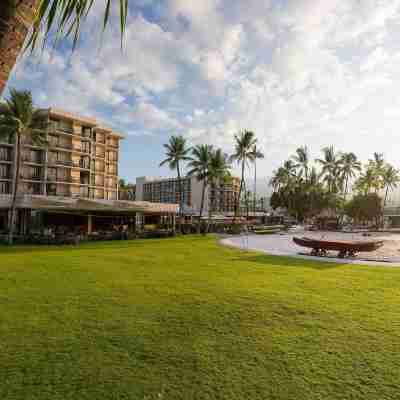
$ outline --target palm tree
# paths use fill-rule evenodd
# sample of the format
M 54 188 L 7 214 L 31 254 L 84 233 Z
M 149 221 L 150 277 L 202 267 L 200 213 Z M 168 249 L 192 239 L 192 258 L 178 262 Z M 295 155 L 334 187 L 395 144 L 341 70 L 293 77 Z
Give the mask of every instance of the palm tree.
M 236 162 L 241 165 L 241 179 L 239 188 L 239 192 L 235 202 L 235 219 L 238 214 L 241 196 L 243 189 L 244 182 L 245 176 L 245 169 L 249 162 L 253 162 L 255 158 L 254 157 L 254 148 L 257 143 L 257 139 L 255 136 L 254 132 L 245 130 L 240 132 L 239 134 L 235 135 L 235 148 L 234 153 L 231 157 L 231 160 Z
M 384 201 L 384 205 L 385 207 L 387 201 L 388 191 L 396 188 L 400 182 L 400 175 L 399 170 L 396 169 L 392 166 L 388 164 L 384 167 L 382 176 L 383 180 L 383 186 L 386 188 L 385 193 Z
M 295 167 L 300 169 L 300 175 L 305 177 L 305 181 L 306 180 L 308 179 L 309 161 L 309 152 L 307 146 L 303 146 L 296 149 L 296 153 L 292 158 L 292 159 L 295 163 Z
M 21 149 L 23 142 L 29 140 L 35 145 L 42 146 L 46 144 L 45 136 L 46 132 L 46 123 L 41 112 L 33 107 L 32 94 L 28 91 L 18 91 L 11 88 L 9 99 L 0 105 L 0 137 L 7 138 L 12 137 L 15 143 L 14 150 L 13 180 L 12 193 L 12 200 L 10 210 L 10 217 L 8 241 L 12 245 L 16 221 L 17 196 L 19 187 L 21 160 Z
M 257 192 L 257 159 L 262 159 L 264 158 L 264 154 L 259 150 L 258 150 L 256 145 L 255 144 L 252 150 L 252 154 L 254 165 L 254 187 L 253 206 L 254 210 L 252 211 L 256 212 Z
M 34 49 L 37 44 L 38 37 L 42 31 L 44 34 L 44 40 L 46 41 L 50 35 L 51 28 L 55 27 L 56 33 L 55 44 L 60 37 L 73 37 L 73 47 L 75 47 L 79 39 L 80 31 L 82 24 L 91 10 L 96 0 L 40 0 L 38 6 L 33 25 L 33 29 L 27 45 Z M 121 41 L 125 30 L 128 11 L 128 6 L 129 0 L 117 0 L 119 4 L 119 16 L 121 36 Z M 104 30 L 108 23 L 110 15 L 112 0 L 103 0 L 104 6 L 104 11 L 102 29 Z
M 55 43 L 62 37 L 69 36 L 73 38 L 73 49 L 77 44 L 81 26 L 97 0 L 1 0 L 0 15 L 0 96 L 4 87 L 9 74 L 14 65 L 32 23 L 33 27 L 26 46 L 34 50 L 38 45 L 40 34 L 44 33 L 44 41 L 50 37 L 50 33 L 56 28 Z M 119 4 L 121 39 L 121 44 L 126 25 L 129 0 L 117 0 Z M 103 30 L 109 22 L 111 5 L 116 1 L 108 0 L 102 0 L 104 5 Z M 10 52 L 10 43 L 12 44 Z
M 354 178 L 356 176 L 356 172 L 360 172 L 362 168 L 361 169 L 361 164 L 357 159 L 356 155 L 351 152 L 342 154 L 341 159 L 341 168 L 340 170 L 341 178 L 345 183 L 344 198 L 346 198 L 348 193 L 348 186 L 349 180 Z
M 357 181 L 355 182 L 355 186 L 357 190 L 365 195 L 370 193 L 371 189 L 376 186 L 376 179 L 375 172 L 372 168 L 368 168 L 365 172 L 361 174 Z
M 324 158 L 315 160 L 322 165 L 322 171 L 321 175 L 323 176 L 324 180 L 327 184 L 329 193 L 333 193 L 337 191 L 339 184 L 338 180 L 339 178 L 339 174 L 341 161 L 338 157 L 338 155 L 335 151 L 333 146 L 329 146 L 331 147 L 326 147 L 322 149 L 323 154 Z
M 368 164 L 368 168 L 372 171 L 375 177 L 375 180 L 373 186 L 375 190 L 375 193 L 384 188 L 383 180 L 383 176 L 385 168 L 385 161 L 382 153 L 379 153 L 375 152 L 374 155 L 373 159 L 370 159 Z
M 167 164 L 171 170 L 176 170 L 177 174 L 178 183 L 179 191 L 179 202 L 180 210 L 179 214 L 182 219 L 183 213 L 183 191 L 181 175 L 181 162 L 190 160 L 189 153 L 191 149 L 187 147 L 186 140 L 183 136 L 171 136 L 169 143 L 163 145 L 166 150 L 166 159 L 161 162 L 160 166 Z
M 208 183 L 208 177 L 210 165 L 213 149 L 211 145 L 203 145 L 196 145 L 192 150 L 192 155 L 190 159 L 189 166 L 190 169 L 188 173 L 189 176 L 195 176 L 199 182 L 202 181 L 202 190 L 200 210 L 199 215 L 199 219 L 198 230 L 200 230 L 200 225 L 204 209 L 205 195 Z
M 231 178 L 229 157 L 225 153 L 224 154 L 220 148 L 211 152 L 208 174 L 208 181 L 211 186 L 215 186 L 222 183 L 228 183 Z M 212 213 L 214 206 L 213 201 L 214 203 L 215 199 L 211 198 L 211 203 L 209 209 L 209 226 L 211 222 Z

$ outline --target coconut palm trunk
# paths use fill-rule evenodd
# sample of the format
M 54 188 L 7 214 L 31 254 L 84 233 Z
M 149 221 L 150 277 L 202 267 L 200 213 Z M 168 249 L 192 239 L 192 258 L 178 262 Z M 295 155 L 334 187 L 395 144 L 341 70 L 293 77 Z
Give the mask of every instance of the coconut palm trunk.
M 23 45 L 29 29 L 33 21 L 34 16 L 34 12 L 39 3 L 39 0 L 2 0 L 0 8 L 0 95 L 1 95 Z
M 386 188 L 384 200 L 384 206 L 386 206 L 388 194 L 389 188 L 389 186 L 386 186 Z
M 241 179 L 239 188 L 239 192 L 237 197 L 235 211 L 235 219 L 240 213 L 240 202 L 241 196 L 243 189 L 244 182 L 245 164 L 243 160 L 241 168 Z
M 21 136 L 22 135 L 18 134 L 16 140 L 15 146 L 14 167 L 12 194 L 12 200 L 10 210 L 8 241 L 9 245 L 13 244 L 15 228 L 16 226 L 17 200 L 17 195 L 18 191 L 20 174 L 21 156 Z
M 198 225 L 198 233 L 200 233 L 201 229 L 201 223 L 203 214 L 205 198 L 206 186 L 206 179 L 204 179 L 203 182 L 201 199 L 201 203 L 200 207 Z
M 181 175 L 180 168 L 180 164 L 178 160 L 177 165 L 177 174 L 179 193 L 179 221 L 180 226 L 182 224 L 183 214 L 183 191 Z

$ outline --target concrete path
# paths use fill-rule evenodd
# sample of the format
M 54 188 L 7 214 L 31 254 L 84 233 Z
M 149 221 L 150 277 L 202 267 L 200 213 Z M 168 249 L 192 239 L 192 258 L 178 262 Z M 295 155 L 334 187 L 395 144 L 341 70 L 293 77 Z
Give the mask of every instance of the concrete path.
M 308 252 L 308 249 L 296 245 L 292 239 L 295 234 L 252 235 L 231 236 L 221 239 L 222 244 L 235 247 L 246 250 L 253 250 L 263 252 L 271 255 L 288 256 L 304 259 L 345 264 L 372 265 L 400 267 L 400 259 L 393 259 L 385 261 L 379 261 L 356 259 L 343 259 L 331 257 L 318 257 L 299 254 Z

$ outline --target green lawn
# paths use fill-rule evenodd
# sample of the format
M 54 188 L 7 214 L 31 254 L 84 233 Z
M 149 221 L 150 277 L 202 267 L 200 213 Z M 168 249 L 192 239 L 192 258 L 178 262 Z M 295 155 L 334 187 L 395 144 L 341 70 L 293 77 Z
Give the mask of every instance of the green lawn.
M 91 399 L 325 399 L 400 399 L 400 268 L 355 266 L 327 264 L 247 253 L 219 246 L 214 238 L 187 237 L 175 239 L 101 243 L 73 248 L 17 247 L 0 249 L 0 399 Z

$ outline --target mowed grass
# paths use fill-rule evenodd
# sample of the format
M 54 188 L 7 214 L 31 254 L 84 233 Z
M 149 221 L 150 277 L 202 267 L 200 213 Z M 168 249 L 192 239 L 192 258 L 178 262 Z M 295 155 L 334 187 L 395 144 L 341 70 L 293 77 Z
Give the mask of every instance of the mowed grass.
M 184 237 L 173 239 L 101 243 L 77 247 L 37 248 L 20 247 L 0 249 L 0 399 L 286 399 L 400 399 L 400 268 L 339 265 L 268 256 L 221 247 L 213 237 Z

